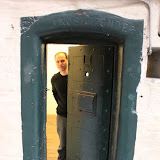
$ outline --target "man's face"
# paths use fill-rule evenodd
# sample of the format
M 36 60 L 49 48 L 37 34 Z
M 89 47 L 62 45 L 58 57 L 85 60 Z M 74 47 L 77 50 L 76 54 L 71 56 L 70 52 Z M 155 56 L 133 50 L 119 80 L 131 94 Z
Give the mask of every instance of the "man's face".
M 66 54 L 60 53 L 57 55 L 56 55 L 55 59 L 57 68 L 61 71 L 65 71 L 67 69 L 68 65 L 68 60 L 65 55 Z

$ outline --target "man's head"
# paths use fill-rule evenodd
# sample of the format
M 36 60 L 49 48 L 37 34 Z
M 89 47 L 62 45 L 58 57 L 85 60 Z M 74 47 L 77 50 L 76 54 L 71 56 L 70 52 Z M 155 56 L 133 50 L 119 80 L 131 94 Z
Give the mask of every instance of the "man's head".
M 64 52 L 58 52 L 57 54 L 56 52 L 55 59 L 57 68 L 60 70 L 60 73 L 65 73 L 67 71 L 68 74 L 68 57 L 66 53 Z

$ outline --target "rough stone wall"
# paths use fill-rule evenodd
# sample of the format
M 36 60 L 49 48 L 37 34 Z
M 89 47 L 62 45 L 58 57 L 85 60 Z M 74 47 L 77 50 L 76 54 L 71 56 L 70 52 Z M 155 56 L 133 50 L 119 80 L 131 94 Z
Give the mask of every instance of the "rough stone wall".
M 87 9 L 92 9 L 112 13 L 124 17 L 132 19 L 144 19 L 144 34 L 142 59 L 141 63 L 142 67 L 141 81 L 137 87 L 137 109 L 136 113 L 138 117 L 137 132 L 137 136 L 135 146 L 135 153 L 134 160 L 159 160 L 160 154 L 160 124 L 159 126 L 160 118 L 160 79 L 146 78 L 147 60 L 147 48 L 149 44 L 148 36 L 149 26 L 149 17 L 147 5 L 137 0 L 98 0 L 93 1 L 91 0 L 83 1 L 85 0 L 58 0 L 60 1 L 52 0 L 29 0 L 25 1 L 17 0 L 7 0 L 3 1 L 1 0 L 0 3 L 0 46 L 1 50 L 0 55 L 0 107 L 1 110 L 0 115 L 0 160 L 22 160 L 23 153 L 22 152 L 22 141 L 21 118 L 21 101 L 20 84 L 21 84 L 20 75 L 20 17 L 31 16 L 39 16 L 68 10 Z M 158 33 L 160 1 L 158 0 L 148 0 L 151 6 L 152 12 L 151 19 L 152 17 L 152 43 L 154 47 L 160 47 L 160 37 L 158 37 Z

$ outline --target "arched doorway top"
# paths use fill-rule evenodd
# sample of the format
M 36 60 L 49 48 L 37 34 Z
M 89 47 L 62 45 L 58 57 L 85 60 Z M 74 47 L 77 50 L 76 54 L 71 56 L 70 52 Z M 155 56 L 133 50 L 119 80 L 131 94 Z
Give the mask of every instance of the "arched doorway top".
M 72 11 L 68 11 L 57 13 L 55 13 L 43 16 L 31 17 L 25 17 L 21 18 L 21 33 L 24 34 L 24 33 L 29 34 L 34 33 L 41 37 L 42 37 L 56 33 L 64 31 L 62 32 L 89 32 L 102 33 L 109 36 L 112 35 L 117 36 L 115 37 L 124 39 L 130 36 L 131 34 L 133 39 L 140 38 L 138 37 L 142 34 L 138 34 L 140 30 L 143 26 L 143 20 L 135 20 L 123 18 L 119 16 L 111 14 L 106 12 L 91 10 L 85 10 L 79 9 L 81 10 Z M 139 35 L 137 38 L 137 34 Z

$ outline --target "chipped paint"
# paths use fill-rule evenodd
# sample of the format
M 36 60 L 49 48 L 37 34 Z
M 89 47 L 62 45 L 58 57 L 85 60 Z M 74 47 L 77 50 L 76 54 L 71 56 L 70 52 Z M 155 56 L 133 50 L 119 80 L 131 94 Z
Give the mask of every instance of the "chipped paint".
M 28 63 L 24 69 L 24 79 L 25 83 L 30 83 L 32 81 L 33 83 L 34 79 L 32 79 L 32 74 L 35 68 L 36 67 L 32 67 L 34 66 L 30 63 L 29 65 Z
M 26 21 L 27 22 L 23 21 L 21 24 L 21 34 L 23 34 L 29 30 L 30 30 L 30 29 L 34 23 L 35 23 L 40 19 L 37 17 L 30 17 L 30 22 Z
M 132 94 L 129 94 L 128 97 L 132 102 L 135 98 L 136 97 Z
M 137 111 L 133 109 L 131 109 L 131 113 L 137 115 L 138 117 Z

